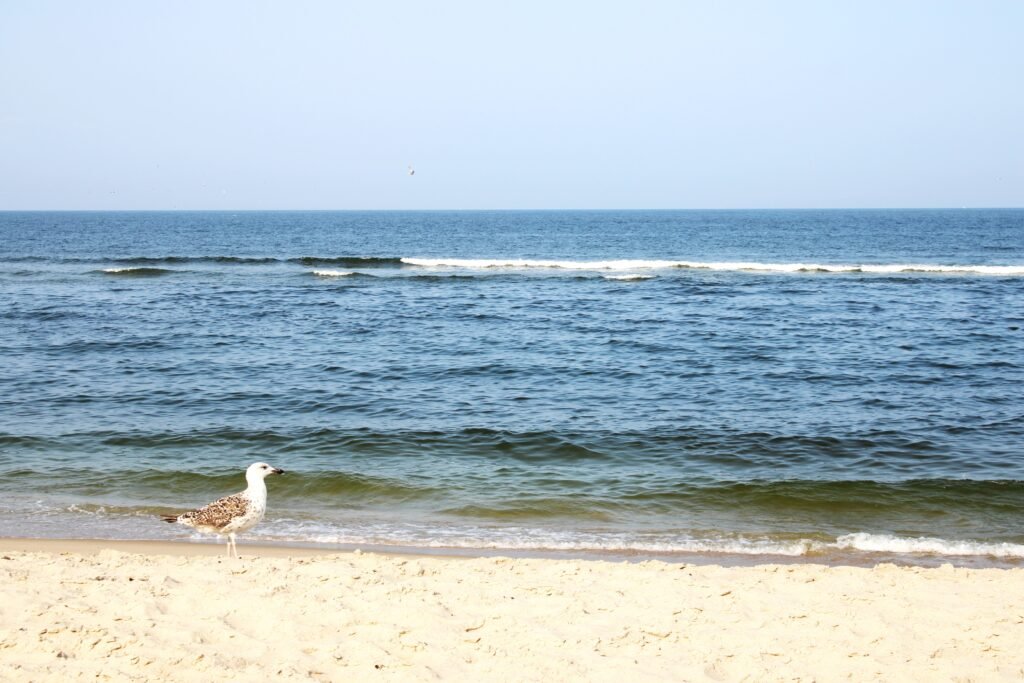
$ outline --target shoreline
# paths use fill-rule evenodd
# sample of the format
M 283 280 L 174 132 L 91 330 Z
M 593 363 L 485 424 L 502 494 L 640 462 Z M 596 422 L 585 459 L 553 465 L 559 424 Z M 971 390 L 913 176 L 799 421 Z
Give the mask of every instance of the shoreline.
M 836 553 L 790 556 L 786 555 L 698 552 L 669 554 L 566 550 L 528 550 L 495 548 L 429 547 L 364 544 L 320 544 L 296 542 L 241 542 L 238 547 L 242 557 L 279 558 L 364 554 L 405 558 L 435 558 L 457 560 L 490 559 L 567 561 L 572 562 L 605 562 L 638 564 L 652 562 L 670 565 L 713 566 L 728 568 L 758 567 L 767 565 L 841 567 L 869 569 L 881 565 L 892 565 L 905 568 L 932 569 L 948 566 L 958 569 L 1024 570 L 1024 561 L 984 556 L 943 556 L 888 553 Z M 138 539 L 16 537 L 0 536 L 0 551 L 97 554 L 105 550 L 147 555 L 226 557 L 225 544 L 213 538 L 172 540 Z
M 107 550 L 142 555 L 198 557 L 215 557 L 226 556 L 224 543 L 185 541 L 87 539 L 79 539 L 0 537 L 0 552 L 75 553 L 85 555 L 95 555 Z M 305 557 L 335 554 L 339 551 L 295 546 L 258 544 L 254 545 L 239 545 L 241 554 L 251 557 Z M 242 553 L 243 549 L 249 552 Z
M 803 563 L 736 566 L 541 558 L 420 556 L 249 545 L 238 559 L 224 557 L 223 546 L 211 543 L 71 541 L 6 538 L 0 546 L 0 679 L 45 681 L 86 680 L 368 680 L 371 676 L 388 681 L 458 680 L 592 681 L 765 680 L 941 680 L 969 674 L 972 681 L 1012 680 L 1024 676 L 1024 569 L 895 566 L 850 567 Z

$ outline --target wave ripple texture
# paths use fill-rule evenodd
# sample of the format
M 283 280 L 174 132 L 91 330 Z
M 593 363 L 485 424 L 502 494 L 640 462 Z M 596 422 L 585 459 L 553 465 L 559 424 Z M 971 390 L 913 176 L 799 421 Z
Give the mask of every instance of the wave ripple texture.
M 269 460 L 290 473 L 275 483 L 270 514 L 257 533 L 268 541 L 659 556 L 678 554 L 948 558 L 1017 563 L 1024 558 L 1024 210 L 946 211 L 303 212 L 0 213 L 0 534 L 150 537 L 179 533 L 150 523 L 156 514 L 239 489 L 241 470 L 252 460 Z

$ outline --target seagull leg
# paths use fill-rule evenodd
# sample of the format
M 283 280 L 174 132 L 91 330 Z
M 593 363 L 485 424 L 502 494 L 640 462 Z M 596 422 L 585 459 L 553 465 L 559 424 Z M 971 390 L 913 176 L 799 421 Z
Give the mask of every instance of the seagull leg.
M 229 536 L 230 541 L 232 550 L 235 558 L 238 558 L 238 555 L 236 543 L 236 537 L 235 533 L 231 533 Z

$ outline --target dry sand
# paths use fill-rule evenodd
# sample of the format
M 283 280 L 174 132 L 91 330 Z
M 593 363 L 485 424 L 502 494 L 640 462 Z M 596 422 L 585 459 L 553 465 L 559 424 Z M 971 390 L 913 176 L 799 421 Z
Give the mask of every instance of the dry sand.
M 353 553 L 331 554 L 286 549 L 273 552 L 242 546 L 240 561 L 221 557 L 223 546 L 8 541 L 0 541 L 0 681 L 126 680 L 155 681 L 676 681 L 983 681 L 1024 679 L 1024 569 L 913 568 L 880 565 L 871 569 L 814 565 L 732 567 L 537 559 L 418 557 Z

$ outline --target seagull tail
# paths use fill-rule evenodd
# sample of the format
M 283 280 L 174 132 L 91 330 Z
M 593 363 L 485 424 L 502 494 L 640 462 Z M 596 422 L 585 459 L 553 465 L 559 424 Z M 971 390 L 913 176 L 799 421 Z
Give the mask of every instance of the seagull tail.
M 172 515 L 161 515 L 162 521 L 169 523 L 176 523 L 178 520 L 178 516 Z

